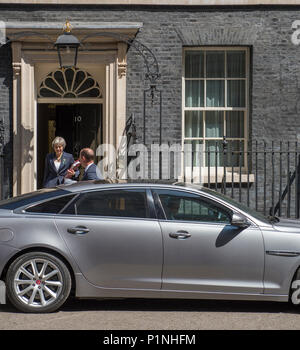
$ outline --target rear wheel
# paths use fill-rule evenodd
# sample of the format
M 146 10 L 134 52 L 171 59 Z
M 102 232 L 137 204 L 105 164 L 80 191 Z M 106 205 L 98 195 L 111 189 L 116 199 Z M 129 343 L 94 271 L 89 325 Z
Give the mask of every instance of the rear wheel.
M 7 295 L 12 304 L 21 311 L 34 313 L 51 312 L 56 311 L 66 300 L 70 294 L 71 286 L 71 278 L 70 273 L 63 261 L 55 256 L 48 253 L 40 252 L 31 252 L 23 255 L 18 258 L 12 263 L 7 272 L 6 280 L 7 290 Z

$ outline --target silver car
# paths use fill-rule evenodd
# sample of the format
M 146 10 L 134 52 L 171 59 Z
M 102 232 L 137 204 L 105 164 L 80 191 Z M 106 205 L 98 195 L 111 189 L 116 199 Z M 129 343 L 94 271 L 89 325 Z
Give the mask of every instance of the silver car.
M 57 310 L 71 294 L 78 298 L 176 298 L 287 301 L 291 299 L 297 304 L 300 300 L 291 296 L 298 296 L 300 256 L 300 223 L 289 220 L 279 220 L 265 217 L 216 192 L 203 188 L 193 188 L 185 186 L 144 184 L 107 184 L 92 182 L 41 190 L 0 202 L 0 302 L 5 303 L 7 298 L 18 309 L 24 312 L 51 312 Z

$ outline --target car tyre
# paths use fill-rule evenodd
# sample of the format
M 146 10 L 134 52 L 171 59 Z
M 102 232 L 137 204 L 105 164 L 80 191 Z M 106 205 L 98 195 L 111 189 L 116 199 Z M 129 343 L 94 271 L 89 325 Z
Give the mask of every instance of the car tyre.
M 8 269 L 6 277 L 7 295 L 10 302 L 20 311 L 28 313 L 43 313 L 54 312 L 62 306 L 70 294 L 72 283 L 70 272 L 65 263 L 59 258 L 51 254 L 43 252 L 29 252 L 19 257 L 12 263 Z

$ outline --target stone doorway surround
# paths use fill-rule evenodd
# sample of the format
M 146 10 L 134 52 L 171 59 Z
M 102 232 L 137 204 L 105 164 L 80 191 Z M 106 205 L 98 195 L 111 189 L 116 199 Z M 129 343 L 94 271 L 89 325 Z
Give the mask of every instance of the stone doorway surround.
M 49 73 L 54 64 L 58 64 L 57 52 L 53 48 L 49 40 L 33 35 L 25 35 L 14 41 L 14 36 L 22 32 L 36 32 L 47 35 L 54 42 L 62 32 L 63 23 L 25 22 L 6 24 L 6 31 L 8 38 L 12 40 L 13 94 L 13 196 L 36 190 L 37 186 L 37 156 L 36 151 L 37 133 L 37 92 L 41 78 L 38 73 L 45 64 L 49 64 Z M 79 52 L 78 62 L 77 66 L 83 65 L 88 72 L 89 65 L 94 67 L 98 65 L 105 66 L 105 87 L 103 84 L 103 142 L 114 145 L 117 149 L 119 137 L 123 134 L 126 121 L 126 63 L 127 44 L 110 37 L 95 36 L 85 43 L 85 49 Z M 118 33 L 134 38 L 138 31 L 142 27 L 142 23 L 75 23 L 71 23 L 73 27 L 72 33 L 80 40 L 85 36 L 93 33 L 106 32 Z

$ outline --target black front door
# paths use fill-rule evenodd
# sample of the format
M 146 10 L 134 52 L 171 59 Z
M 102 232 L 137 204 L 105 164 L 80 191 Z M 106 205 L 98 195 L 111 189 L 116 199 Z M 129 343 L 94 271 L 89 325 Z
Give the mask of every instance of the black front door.
M 37 161 L 38 171 L 38 188 L 42 187 L 42 181 L 44 173 L 44 162 L 47 153 L 52 152 L 51 143 L 55 136 L 60 136 L 64 138 L 66 142 L 66 146 L 65 151 L 74 155 L 74 159 L 78 159 L 79 155 L 81 149 L 86 147 L 91 148 L 96 152 L 97 147 L 102 143 L 101 123 L 102 109 L 102 104 L 68 104 L 64 105 L 58 104 L 56 105 L 38 104 L 38 132 L 37 141 L 38 147 L 37 151 L 38 157 Z
M 56 105 L 56 125 L 55 136 L 62 136 L 66 141 L 67 145 L 65 151 L 69 153 L 73 154 L 74 158 L 78 158 L 81 149 L 87 147 L 92 148 L 96 153 L 96 147 L 101 143 L 100 127 L 101 105 L 97 104 L 77 104 L 73 105 Z

